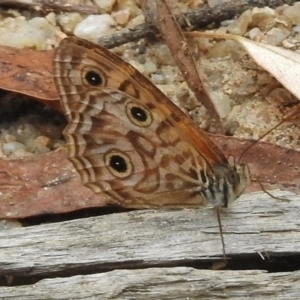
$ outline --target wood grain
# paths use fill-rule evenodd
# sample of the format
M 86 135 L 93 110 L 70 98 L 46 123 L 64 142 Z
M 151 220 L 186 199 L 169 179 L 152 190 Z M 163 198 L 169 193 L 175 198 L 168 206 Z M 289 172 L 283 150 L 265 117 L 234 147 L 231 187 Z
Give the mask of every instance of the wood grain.
M 235 263 L 239 270 L 214 271 L 206 269 L 215 261 L 222 256 L 222 247 L 214 211 L 209 208 L 172 211 L 156 211 L 150 210 L 121 213 L 29 227 L 1 230 L 0 235 L 0 274 L 5 276 L 44 279 L 34 284 L 26 286 L 0 287 L 1 299 L 83 299 L 183 299 L 189 298 L 202 299 L 249 299 L 254 296 L 258 299 L 298 299 L 300 295 L 299 283 L 300 273 L 298 266 L 300 242 L 299 227 L 300 197 L 289 192 L 272 191 L 275 195 L 290 199 L 290 202 L 280 202 L 263 193 L 245 194 L 221 215 L 227 254 L 229 258 L 229 267 Z M 289 265 L 294 267 L 295 272 L 277 273 L 268 273 L 253 269 L 266 266 L 273 261 L 282 265 L 283 269 Z M 192 266 L 198 269 L 186 268 L 175 268 L 179 266 Z M 246 267 L 253 270 L 245 271 Z M 54 279 L 45 278 L 58 277 Z
M 1 299 L 51 300 L 74 299 L 112 299 L 116 300 L 121 299 L 150 300 L 165 299 L 163 300 L 186 299 L 229 299 L 233 300 L 250 299 L 262 300 L 269 299 L 299 299 L 300 272 L 277 273 L 269 274 L 263 271 L 221 271 L 199 270 L 183 267 L 175 268 L 151 268 L 144 270 L 117 270 L 101 274 L 97 274 L 81 276 L 76 276 L 68 278 L 59 278 L 43 280 L 33 286 L 25 286 L 0 288 L 1 295 Z

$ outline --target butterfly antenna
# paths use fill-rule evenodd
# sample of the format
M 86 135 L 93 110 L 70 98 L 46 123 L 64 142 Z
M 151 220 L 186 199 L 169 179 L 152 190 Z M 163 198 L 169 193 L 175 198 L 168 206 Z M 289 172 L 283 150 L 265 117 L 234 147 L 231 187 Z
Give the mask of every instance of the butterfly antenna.
M 299 115 L 300 105 L 298 104 L 292 109 L 290 111 L 287 115 L 283 116 L 282 120 L 280 122 L 265 133 L 257 140 L 244 149 L 238 160 L 238 163 L 240 163 L 241 159 L 247 151 L 259 141 L 262 139 L 272 131 L 277 128 L 284 123 L 284 122 L 293 120 L 295 118 Z
M 291 113 L 283 117 L 281 121 L 276 125 L 263 134 L 259 139 L 254 142 L 244 149 L 238 160 L 239 164 L 241 160 L 241 159 L 248 150 L 272 131 L 277 128 L 281 125 L 286 121 L 291 120 L 289 119 L 295 118 L 296 114 L 299 111 L 295 109 L 296 110 L 292 110 Z M 289 202 L 290 200 L 272 195 L 271 193 L 267 191 L 260 180 L 256 179 L 259 184 L 261 188 L 261 190 L 274 199 L 281 200 L 279 201 Z
M 275 196 L 266 190 L 261 181 L 259 180 L 256 181 L 259 183 L 259 184 L 263 192 L 264 192 L 272 198 L 278 200 L 285 202 L 290 202 L 290 200 L 288 199 Z
M 245 148 L 240 156 L 238 160 L 238 162 L 239 164 L 242 158 L 248 150 L 252 147 L 258 142 L 261 140 L 271 132 L 275 129 L 277 128 L 286 121 L 286 118 L 285 118 L 282 120 L 276 125 L 263 134 L 259 139 L 255 141 Z

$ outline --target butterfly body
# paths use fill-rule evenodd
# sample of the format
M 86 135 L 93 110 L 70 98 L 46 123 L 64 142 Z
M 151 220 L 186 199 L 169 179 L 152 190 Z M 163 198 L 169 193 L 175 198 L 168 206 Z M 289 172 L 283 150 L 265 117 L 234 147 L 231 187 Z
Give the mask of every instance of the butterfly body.
M 64 131 L 67 142 L 70 160 L 78 171 L 84 184 L 100 196 L 105 197 L 115 204 L 130 208 L 179 207 L 196 207 L 210 203 L 216 206 L 226 206 L 242 193 L 249 181 L 249 171 L 247 166 L 230 164 L 222 153 L 206 134 L 197 127 L 189 118 L 146 78 L 123 60 L 106 49 L 89 42 L 74 37 L 63 40 L 55 52 L 53 61 L 55 82 L 60 94 L 60 99 L 68 124 Z

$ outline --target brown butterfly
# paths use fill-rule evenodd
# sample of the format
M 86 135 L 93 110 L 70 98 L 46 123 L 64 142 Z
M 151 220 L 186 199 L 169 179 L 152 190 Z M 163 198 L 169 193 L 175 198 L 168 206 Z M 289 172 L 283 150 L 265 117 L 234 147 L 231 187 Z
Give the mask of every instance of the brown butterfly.
M 197 127 L 188 116 L 184 113 L 143 75 L 116 55 L 104 48 L 82 39 L 71 37 L 63 40 L 55 51 L 53 60 L 55 84 L 59 92 L 61 105 L 67 118 L 68 124 L 64 131 L 64 135 L 67 141 L 70 160 L 80 175 L 84 185 L 111 202 L 127 208 L 194 207 L 202 206 L 208 202 L 215 206 L 227 207 L 228 203 L 239 197 L 250 180 L 248 165 L 230 164 L 223 154 L 204 132 Z

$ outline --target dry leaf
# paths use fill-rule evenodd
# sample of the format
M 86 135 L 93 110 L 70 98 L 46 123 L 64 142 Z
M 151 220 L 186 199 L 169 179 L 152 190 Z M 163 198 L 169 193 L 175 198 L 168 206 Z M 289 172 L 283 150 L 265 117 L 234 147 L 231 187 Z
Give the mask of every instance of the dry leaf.
M 278 47 L 260 43 L 255 42 L 245 38 L 239 36 L 227 34 L 222 34 L 202 32 L 193 32 L 185 34 L 188 36 L 210 38 L 227 39 L 231 39 L 236 41 L 240 43 L 256 63 L 271 74 L 273 76 L 288 90 L 296 97 L 300 100 L 300 54 L 289 50 Z
M 79 176 L 70 163 L 65 152 L 52 152 L 47 154 L 7 160 L 4 159 L 0 160 L 0 192 L 0 219 L 16 219 L 45 214 L 53 214 L 71 212 L 79 209 L 95 207 L 106 207 L 108 202 L 94 194 L 91 190 L 83 186 Z M 299 181 L 300 171 L 297 167 L 300 163 L 300 153 L 296 151 L 288 149 L 268 143 L 259 142 L 251 150 L 247 152 L 247 160 L 250 165 L 252 175 L 265 184 L 270 183 L 281 184 L 295 192 L 299 192 Z M 231 137 L 227 137 L 219 135 L 211 135 L 210 137 L 218 146 L 226 156 L 231 155 L 238 157 L 246 147 L 254 141 L 247 141 Z M 260 187 L 251 184 L 247 191 L 260 190 Z M 274 161 L 274 157 L 284 157 L 285 159 L 281 161 Z
M 90 207 L 102 207 L 107 205 L 106 201 L 96 195 L 89 189 L 83 186 L 77 173 L 67 158 L 66 152 L 59 151 L 42 155 L 38 155 L 13 159 L 1 159 L 0 162 L 0 196 L 0 219 L 16 219 L 45 214 L 64 213 Z
M 0 46 L 0 69 L 1 83 L 0 88 L 6 90 L 26 95 L 35 98 L 39 101 L 49 105 L 56 110 L 60 110 L 57 91 L 54 85 L 52 74 L 52 63 L 51 59 L 54 51 L 37 51 L 24 49 L 23 50 L 5 46 Z
M 271 74 L 288 90 L 296 97 L 300 100 L 300 54 L 283 48 L 255 42 L 245 38 L 241 37 L 236 37 L 235 40 L 239 42 L 245 49 L 256 63 L 266 70 Z

